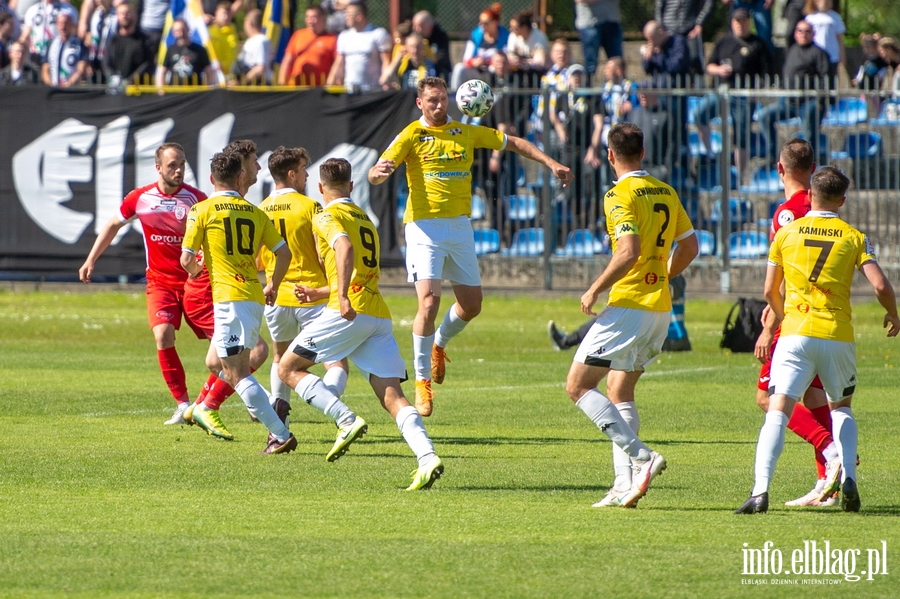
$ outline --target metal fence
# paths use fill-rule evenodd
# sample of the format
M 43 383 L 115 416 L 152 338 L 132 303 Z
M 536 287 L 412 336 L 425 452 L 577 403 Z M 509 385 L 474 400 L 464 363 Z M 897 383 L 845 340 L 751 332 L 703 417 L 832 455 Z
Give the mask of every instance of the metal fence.
M 637 86 L 623 97 L 633 105 L 622 118 L 639 124 L 645 132 L 646 170 L 675 188 L 698 233 L 701 250 L 700 262 L 722 273 L 722 291 L 730 291 L 729 272 L 736 267 L 764 265 L 768 250 L 771 218 L 785 195 L 776 169 L 781 143 L 796 135 L 811 139 L 819 164 L 836 164 L 851 178 L 851 188 L 841 217 L 870 236 L 882 264 L 900 267 L 900 100 L 878 93 L 712 88 L 663 89 Z M 472 225 L 483 264 L 527 264 L 533 276 L 550 289 L 561 265 L 583 264 L 593 272 L 603 265 L 610 250 L 602 204 L 603 193 L 614 183 L 603 143 L 598 149 L 599 167 L 586 163 L 594 128 L 614 120 L 609 114 L 610 99 L 600 88 L 558 93 L 558 103 L 549 90 L 497 89 L 498 103 L 482 124 L 494 126 L 501 122 L 574 170 L 576 180 L 563 189 L 544 167 L 505 151 L 497 164 L 488 151 L 478 151 L 473 169 Z M 398 222 L 406 199 L 401 189 L 398 207 Z M 551 121 L 550 112 L 538 107 L 552 105 L 558 117 Z M 560 123 L 567 140 L 557 134 Z

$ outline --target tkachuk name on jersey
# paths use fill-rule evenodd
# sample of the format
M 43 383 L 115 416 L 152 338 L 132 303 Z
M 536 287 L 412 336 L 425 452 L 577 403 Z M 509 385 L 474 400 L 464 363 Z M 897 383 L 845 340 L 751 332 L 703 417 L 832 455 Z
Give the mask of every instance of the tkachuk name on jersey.
M 226 203 L 216 203 L 214 206 L 216 211 L 228 211 L 226 210 L 252 212 L 255 210 L 254 206 L 249 204 L 243 205 L 244 204 Z
M 843 231 L 839 229 L 825 228 L 821 227 L 799 226 L 799 233 L 801 234 L 831 237 L 842 237 Z
M 264 211 L 268 212 L 287 211 L 291 209 L 291 204 L 271 204 L 263 208 Z
M 640 187 L 633 190 L 634 195 L 638 196 L 638 197 L 650 195 L 665 195 L 669 196 L 672 195 L 672 191 L 667 187 Z

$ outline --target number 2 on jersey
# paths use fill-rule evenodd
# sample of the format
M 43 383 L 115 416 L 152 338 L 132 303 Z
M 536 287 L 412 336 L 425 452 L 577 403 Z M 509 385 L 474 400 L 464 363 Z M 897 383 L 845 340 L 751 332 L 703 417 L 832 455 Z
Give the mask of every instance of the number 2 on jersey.
M 803 244 L 808 247 L 816 247 L 821 249 L 820 253 L 809 276 L 808 280 L 811 282 L 816 282 L 824 267 L 826 261 L 834 245 L 833 241 L 816 240 L 806 239 Z
M 663 214 L 664 220 L 661 226 L 661 229 L 656 241 L 656 247 L 665 247 L 665 241 L 663 236 L 669 225 L 670 221 L 670 214 L 669 207 L 663 203 L 655 203 L 653 207 L 653 212 L 660 212 Z

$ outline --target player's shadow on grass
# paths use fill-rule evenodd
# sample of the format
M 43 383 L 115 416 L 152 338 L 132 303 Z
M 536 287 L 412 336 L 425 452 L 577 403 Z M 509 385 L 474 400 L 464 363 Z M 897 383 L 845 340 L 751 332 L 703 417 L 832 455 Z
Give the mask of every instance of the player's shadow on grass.
M 598 443 L 602 442 L 609 443 L 606 438 L 585 439 L 571 438 L 539 437 L 491 437 L 487 438 L 481 437 L 446 437 L 436 436 L 431 438 L 436 444 L 459 445 L 562 445 L 576 443 Z

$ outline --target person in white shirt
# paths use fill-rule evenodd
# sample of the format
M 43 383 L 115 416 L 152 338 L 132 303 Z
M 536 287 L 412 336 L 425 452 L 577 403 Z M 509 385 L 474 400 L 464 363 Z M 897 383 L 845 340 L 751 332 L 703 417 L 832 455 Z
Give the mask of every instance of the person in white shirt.
M 549 44 L 549 40 L 544 32 L 533 27 L 532 19 L 534 13 L 530 10 L 522 10 L 510 19 L 510 34 L 506 47 L 506 51 L 512 70 L 527 70 L 544 71 L 549 66 L 547 58 Z
M 272 70 L 271 66 L 273 53 L 270 41 L 262 31 L 262 11 L 254 9 L 246 13 L 243 26 L 244 33 L 247 38 L 232 68 L 233 74 L 238 77 L 241 84 L 250 85 L 269 85 L 272 81 Z
M 339 34 L 337 42 L 337 54 L 326 83 L 328 85 L 343 85 L 349 90 L 367 91 L 380 88 L 379 79 L 383 71 L 389 68 L 391 61 L 392 39 L 384 28 L 377 28 L 368 22 L 368 11 L 365 4 L 347 6 L 346 15 L 347 29 Z
M 48 0 L 32 5 L 25 14 L 20 40 L 29 45 L 29 49 L 32 55 L 41 59 L 45 54 L 52 40 L 59 35 L 57 27 L 57 17 L 62 12 L 69 14 L 74 22 L 78 21 L 79 15 L 77 10 L 66 0 Z

